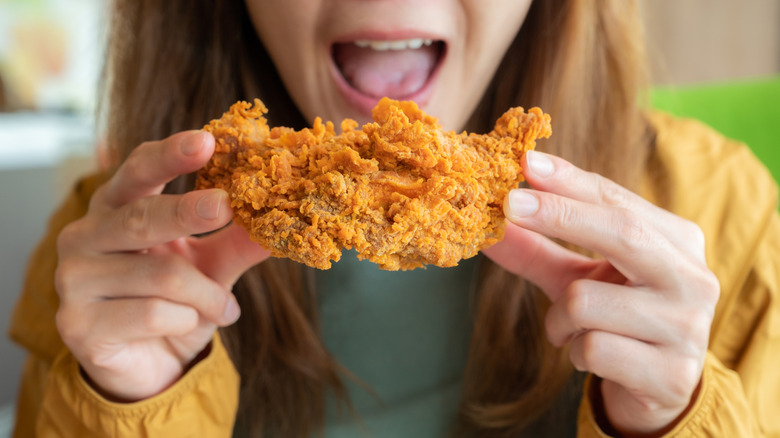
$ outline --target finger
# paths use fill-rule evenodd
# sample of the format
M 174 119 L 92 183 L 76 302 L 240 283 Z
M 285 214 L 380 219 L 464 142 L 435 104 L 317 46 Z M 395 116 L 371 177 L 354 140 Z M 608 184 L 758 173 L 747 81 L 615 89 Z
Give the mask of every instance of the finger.
M 234 223 L 222 230 L 197 240 L 192 243 L 194 250 L 196 265 L 202 272 L 224 287 L 231 288 L 242 274 L 251 267 L 267 259 L 271 255 L 269 251 L 250 239 L 246 229 Z
M 229 222 L 233 216 L 227 193 L 217 188 L 191 192 L 180 195 L 157 195 L 138 199 L 110 212 L 107 218 L 102 218 L 96 225 L 96 232 L 89 239 L 87 246 L 95 252 L 135 251 L 142 250 L 183 237 L 215 230 Z
M 115 208 L 135 200 L 151 195 L 160 193 L 165 184 L 180 175 L 195 171 L 202 167 L 211 157 L 214 147 L 214 139 L 211 134 L 203 131 L 187 131 L 175 134 L 163 140 L 143 143 L 134 150 L 108 183 L 96 192 L 94 199 L 98 202 L 104 202 L 109 206 Z
M 622 386 L 630 393 L 653 395 L 652 389 L 660 386 L 662 382 L 658 373 L 651 368 L 659 351 L 653 346 L 638 340 L 603 331 L 593 330 L 582 333 L 574 338 L 570 344 L 569 353 L 570 360 L 577 370 L 591 373 L 604 379 L 612 381 Z
M 647 219 L 669 240 L 675 242 L 689 253 L 703 259 L 704 255 L 704 235 L 697 225 L 655 205 L 633 192 L 598 174 L 585 171 L 558 157 L 536 151 L 528 151 L 524 156 L 523 168 L 525 177 L 533 188 L 541 191 L 553 193 L 587 203 L 630 210 Z
M 92 325 L 94 332 L 99 333 L 101 343 L 123 343 L 172 336 L 184 336 L 196 330 L 203 323 L 198 312 L 192 307 L 156 297 L 146 297 L 144 298 L 127 298 L 107 300 L 95 305 L 93 311 L 102 316 L 95 318 Z M 216 325 L 210 324 L 215 329 Z
M 87 258 L 75 268 L 71 262 L 58 272 L 60 286 L 68 293 L 61 293 L 62 302 L 67 306 L 82 307 L 91 303 L 127 299 L 158 298 L 191 308 L 213 323 L 222 326 L 231 325 L 238 317 L 239 309 L 235 298 L 230 291 L 202 273 L 185 258 L 177 254 L 132 254 L 120 253 L 107 256 Z
M 668 309 L 660 309 L 658 295 L 635 288 L 629 291 L 625 286 L 590 280 L 578 280 L 571 283 L 559 299 L 548 310 L 545 321 L 548 338 L 553 345 L 561 347 L 579 334 L 591 330 L 608 332 L 654 344 L 672 342 L 679 334 L 670 330 L 670 325 L 665 323 Z
M 179 336 L 189 333 L 197 328 L 201 322 L 200 316 L 194 308 L 156 297 L 146 297 L 144 298 L 129 298 L 98 301 L 85 306 L 65 302 L 60 306 L 56 315 L 57 328 L 64 342 L 73 348 L 99 344 L 120 344 L 136 340 L 167 336 Z
M 577 370 L 589 372 L 600 377 L 611 384 L 619 386 L 620 390 L 630 394 L 632 399 L 643 404 L 646 409 L 652 411 L 661 406 L 671 406 L 686 405 L 701 376 L 702 361 L 695 357 L 674 356 L 672 353 L 641 341 L 602 331 L 588 331 L 576 337 L 571 343 L 569 351 L 570 360 Z
M 591 271 L 597 262 L 587 257 L 569 250 L 538 233 L 516 226 L 510 222 L 506 224 L 504 238 L 496 244 L 482 251 L 487 256 L 496 263 L 508 271 L 527 279 L 541 288 L 552 301 L 556 301 L 560 292 L 571 282 Z
M 526 189 L 511 190 L 505 201 L 504 209 L 507 219 L 519 226 L 548 236 L 560 239 L 601 254 L 633 284 L 653 284 L 664 285 L 677 280 L 676 266 L 670 265 L 679 251 L 644 218 L 628 210 L 585 203 L 553 194 Z

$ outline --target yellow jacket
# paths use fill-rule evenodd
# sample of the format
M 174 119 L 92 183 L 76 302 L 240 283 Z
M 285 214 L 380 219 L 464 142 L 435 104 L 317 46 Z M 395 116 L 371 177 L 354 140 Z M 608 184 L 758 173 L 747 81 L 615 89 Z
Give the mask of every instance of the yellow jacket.
M 780 437 L 780 254 L 780 217 L 777 212 L 778 190 L 774 180 L 744 145 L 727 140 L 697 122 L 676 119 L 655 113 L 650 117 L 657 130 L 658 165 L 653 167 L 654 176 L 648 174 L 642 193 L 651 200 L 664 199 L 670 210 L 699 224 L 707 237 L 707 262 L 721 282 L 721 297 L 712 326 L 710 348 L 702 376 L 702 387 L 692 409 L 670 434 L 675 436 Z M 167 391 L 148 400 L 130 404 L 113 403 L 102 398 L 84 380 L 75 361 L 61 342 L 54 323 L 58 300 L 52 277 L 57 262 L 55 243 L 58 232 L 67 223 L 83 215 L 94 190 L 105 180 L 99 175 L 82 181 L 50 221 L 48 232 L 31 259 L 24 290 L 14 314 L 9 335 L 28 351 L 18 403 L 15 437 L 118 437 L 123 436 L 166 437 L 231 437 L 237 405 L 239 378 L 217 335 L 210 354 Z M 577 428 L 579 437 L 606 437 L 596 425 L 588 397 L 582 397 Z

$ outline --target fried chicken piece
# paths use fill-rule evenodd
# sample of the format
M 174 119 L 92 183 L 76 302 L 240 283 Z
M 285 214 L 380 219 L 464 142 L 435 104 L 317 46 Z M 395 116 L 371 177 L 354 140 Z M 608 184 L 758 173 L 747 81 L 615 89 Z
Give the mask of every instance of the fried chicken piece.
M 411 269 L 429 264 L 445 267 L 452 266 L 500 240 L 504 232 L 503 199 L 522 180 L 520 160 L 526 150 L 534 148 L 536 139 L 551 135 L 550 116 L 533 107 L 527 114 L 522 108 L 512 108 L 499 118 L 493 131 L 485 135 L 443 132 L 435 117 L 424 114 L 414 102 L 394 101 L 384 97 L 373 110 L 374 121 L 358 129 L 355 121 L 346 118 L 341 124 L 341 134 L 336 134 L 333 124 L 317 118 L 312 127 L 297 131 L 282 127 L 270 128 L 263 116 L 267 110 L 261 101 L 235 103 L 221 118 L 212 121 L 204 128 L 216 137 L 216 148 L 213 158 L 198 174 L 196 189 L 220 187 L 229 193 L 236 221 L 247 229 L 254 240 L 278 257 L 286 257 L 319 269 L 329 269 L 332 261 L 340 260 L 342 248 L 355 248 L 359 258 L 370 260 L 386 270 Z

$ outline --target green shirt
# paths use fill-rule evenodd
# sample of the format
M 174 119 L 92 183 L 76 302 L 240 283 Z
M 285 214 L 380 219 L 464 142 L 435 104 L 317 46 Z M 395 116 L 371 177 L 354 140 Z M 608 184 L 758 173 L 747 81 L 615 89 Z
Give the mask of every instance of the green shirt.
M 340 261 L 327 271 L 317 271 L 315 278 L 318 295 L 322 336 L 327 347 L 339 362 L 371 389 L 346 378 L 345 383 L 358 418 L 353 418 L 345 408 L 339 411 L 334 400 L 329 398 L 325 437 L 422 437 L 429 438 L 446 436 L 456 416 L 460 397 L 461 379 L 466 360 L 471 328 L 470 295 L 474 286 L 477 257 L 462 261 L 459 266 L 451 268 L 431 267 L 409 271 L 382 271 L 373 263 L 357 260 L 355 251 L 346 251 Z

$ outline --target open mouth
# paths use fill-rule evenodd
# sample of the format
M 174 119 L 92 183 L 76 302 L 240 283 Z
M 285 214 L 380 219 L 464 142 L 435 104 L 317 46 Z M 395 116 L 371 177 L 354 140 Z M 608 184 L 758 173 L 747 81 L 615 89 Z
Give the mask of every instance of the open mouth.
M 337 80 L 347 95 L 347 98 L 362 107 L 367 106 L 369 101 L 371 106 L 382 96 L 400 100 L 415 100 L 419 104 L 424 104 L 420 100 L 426 99 L 432 81 L 444 57 L 446 46 L 443 41 L 421 38 L 411 38 L 400 40 L 359 40 L 333 44 L 331 52 L 333 63 L 338 72 Z

